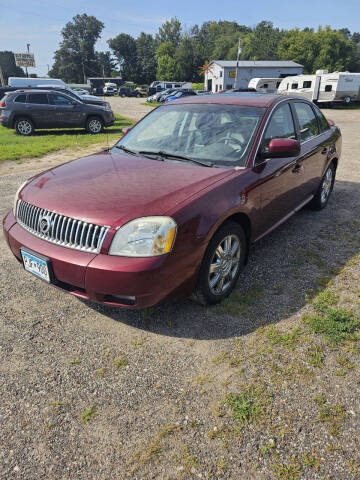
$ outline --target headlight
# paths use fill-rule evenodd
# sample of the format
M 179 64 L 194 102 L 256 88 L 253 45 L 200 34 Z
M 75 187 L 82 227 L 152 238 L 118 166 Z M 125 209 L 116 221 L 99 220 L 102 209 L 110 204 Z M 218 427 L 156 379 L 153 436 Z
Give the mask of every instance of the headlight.
M 177 228 L 175 221 L 171 217 L 153 216 L 151 217 L 144 217 L 133 220 L 121 227 L 116 233 L 112 241 L 109 251 L 109 255 L 114 255 L 132 257 L 147 257 L 163 255 L 171 251 L 173 246 Z
M 23 187 L 27 184 L 29 180 L 27 180 L 21 184 L 16 193 L 14 198 L 13 207 L 13 213 L 16 218 L 16 211 L 18 198 L 19 194 Z

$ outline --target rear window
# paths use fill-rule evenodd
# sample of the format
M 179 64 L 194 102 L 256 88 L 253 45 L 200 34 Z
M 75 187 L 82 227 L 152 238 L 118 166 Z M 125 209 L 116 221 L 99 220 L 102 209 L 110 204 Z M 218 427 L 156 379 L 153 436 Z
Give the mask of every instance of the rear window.
M 20 94 L 22 95 L 19 95 L 15 98 L 14 102 L 19 103 L 26 103 L 26 95 L 24 94 Z
M 37 104 L 48 104 L 48 98 L 47 94 L 43 94 L 37 93 L 39 94 L 29 94 L 28 97 L 28 102 L 26 103 Z

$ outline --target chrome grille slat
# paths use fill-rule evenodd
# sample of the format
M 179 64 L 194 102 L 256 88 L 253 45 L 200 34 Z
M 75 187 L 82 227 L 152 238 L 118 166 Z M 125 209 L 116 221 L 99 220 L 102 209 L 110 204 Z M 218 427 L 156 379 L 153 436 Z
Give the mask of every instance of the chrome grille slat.
M 109 230 L 109 226 L 101 226 L 65 216 L 59 213 L 40 208 L 30 204 L 20 199 L 17 205 L 17 221 L 25 230 L 42 239 L 68 248 L 95 253 L 99 253 L 106 234 Z M 43 233 L 40 229 L 40 220 L 43 216 L 47 216 L 50 223 L 50 227 L 47 233 Z

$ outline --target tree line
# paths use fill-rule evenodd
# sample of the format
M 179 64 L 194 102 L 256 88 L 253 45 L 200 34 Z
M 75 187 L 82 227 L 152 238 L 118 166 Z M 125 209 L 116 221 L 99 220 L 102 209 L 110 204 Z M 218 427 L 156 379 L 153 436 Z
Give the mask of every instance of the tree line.
M 239 37 L 241 44 L 240 60 L 291 60 L 304 65 L 304 73 L 313 73 L 318 69 L 327 69 L 331 71 L 360 71 L 360 33 L 356 32 L 352 33 L 346 28 L 335 30 L 328 26 L 316 28 L 306 28 L 280 29 L 271 22 L 263 21 L 252 27 L 241 25 L 234 21 L 209 21 L 185 29 L 177 18 L 173 18 L 163 23 L 155 35 L 142 32 L 136 37 L 126 33 L 121 33 L 107 41 L 110 50 L 101 53 L 94 49 L 105 25 L 93 16 L 83 15 L 76 15 L 61 31 L 62 39 L 54 57 L 54 64 L 48 75 L 54 78 L 61 78 L 66 82 L 81 83 L 88 77 L 107 77 L 121 75 L 124 80 L 132 81 L 138 84 L 148 84 L 154 80 L 171 80 L 201 82 L 207 63 L 213 60 L 236 60 Z

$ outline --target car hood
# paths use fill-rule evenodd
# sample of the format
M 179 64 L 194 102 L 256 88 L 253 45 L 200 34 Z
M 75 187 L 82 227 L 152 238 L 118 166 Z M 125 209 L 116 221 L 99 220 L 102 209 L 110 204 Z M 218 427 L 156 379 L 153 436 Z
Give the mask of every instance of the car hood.
M 222 168 L 210 168 L 182 162 L 153 160 L 109 151 L 81 158 L 48 170 L 32 178 L 20 193 L 20 198 L 28 203 L 75 218 L 102 225 L 119 226 L 134 218 L 151 215 L 162 215 L 201 190 L 227 176 L 232 174 L 235 170 Z

